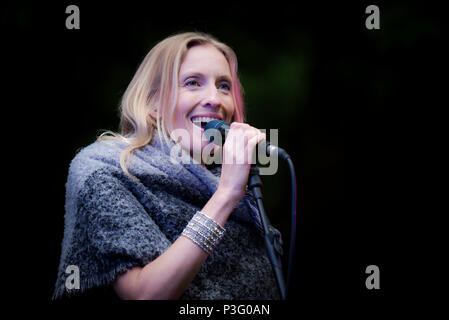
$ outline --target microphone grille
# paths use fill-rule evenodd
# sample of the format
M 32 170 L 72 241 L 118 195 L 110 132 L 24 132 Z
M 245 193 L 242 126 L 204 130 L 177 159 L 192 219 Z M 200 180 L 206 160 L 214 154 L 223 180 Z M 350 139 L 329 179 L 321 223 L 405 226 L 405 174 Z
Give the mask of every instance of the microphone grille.
M 204 129 L 206 130 L 211 129 L 215 129 L 219 130 L 223 125 L 228 124 L 224 121 L 220 120 L 213 120 L 209 122 L 208 122 L 205 127 Z
M 213 120 L 209 122 L 208 122 L 204 128 L 204 134 L 207 139 L 211 142 L 212 142 L 216 141 L 215 136 L 219 133 L 221 134 L 222 140 L 220 141 L 224 141 L 226 133 L 226 130 L 229 130 L 229 123 L 225 121 L 219 120 Z

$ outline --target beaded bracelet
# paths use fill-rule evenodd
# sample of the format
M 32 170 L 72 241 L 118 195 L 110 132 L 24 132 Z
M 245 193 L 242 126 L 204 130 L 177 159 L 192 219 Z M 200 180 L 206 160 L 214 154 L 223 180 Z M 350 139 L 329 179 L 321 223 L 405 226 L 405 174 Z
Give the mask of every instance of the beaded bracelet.
M 202 248 L 205 252 L 209 254 L 213 251 L 220 241 L 225 233 L 225 229 L 212 219 L 202 213 L 199 210 L 193 217 L 184 230 L 183 229 L 182 235 L 188 238 Z

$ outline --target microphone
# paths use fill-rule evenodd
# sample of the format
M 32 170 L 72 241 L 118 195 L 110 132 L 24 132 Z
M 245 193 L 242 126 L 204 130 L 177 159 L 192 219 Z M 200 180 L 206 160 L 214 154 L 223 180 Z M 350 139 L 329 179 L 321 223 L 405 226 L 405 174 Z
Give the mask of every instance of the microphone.
M 292 160 L 284 149 L 274 146 L 266 141 L 262 141 L 257 146 L 266 152 L 267 156 L 276 155 L 288 163 L 290 171 L 292 184 L 292 206 L 291 204 L 292 217 L 287 275 L 287 286 L 285 282 L 279 255 L 282 254 L 282 244 L 277 237 L 274 231 L 265 212 L 262 201 L 263 198 L 261 190 L 262 182 L 259 176 L 259 168 L 255 165 L 251 165 L 248 182 L 248 186 L 252 191 L 257 203 L 259 214 L 265 234 L 264 238 L 269 260 L 277 282 L 282 299 L 285 300 L 288 292 L 289 285 L 291 281 L 296 235 L 296 181 L 294 168 Z M 220 120 L 212 120 L 205 125 L 204 130 L 204 135 L 210 142 L 221 146 L 219 141 L 214 140 L 219 131 L 224 142 L 230 127 L 230 123 Z
M 208 122 L 204 128 L 204 134 L 208 141 L 217 144 L 219 143 L 215 139 L 215 135 L 219 132 L 224 139 L 223 142 L 226 139 L 227 133 L 230 129 L 230 125 L 228 122 L 220 120 L 213 120 Z M 285 150 L 279 147 L 271 145 L 268 141 L 263 141 L 258 144 L 258 147 L 265 151 L 268 156 L 277 154 L 281 159 L 286 160 L 290 157 Z

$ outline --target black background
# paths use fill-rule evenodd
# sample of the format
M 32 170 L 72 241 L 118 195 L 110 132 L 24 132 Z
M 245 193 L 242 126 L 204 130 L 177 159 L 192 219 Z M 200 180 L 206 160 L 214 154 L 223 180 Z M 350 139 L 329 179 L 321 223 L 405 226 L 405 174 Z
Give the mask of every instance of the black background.
M 4 76 L 9 84 L 4 89 L 3 129 L 4 143 L 3 170 L 7 173 L 5 202 L 11 204 L 4 229 L 14 235 L 6 238 L 8 266 L 16 266 L 15 276 L 7 279 L 12 284 L 11 297 L 34 301 L 50 307 L 54 305 L 50 300 L 56 276 L 63 232 L 65 182 L 70 161 L 78 149 L 93 142 L 102 129 L 118 130 L 118 101 L 144 56 L 157 42 L 176 32 L 197 30 L 210 33 L 234 48 L 239 59 L 240 75 L 245 90 L 248 122 L 257 127 L 279 129 L 279 145 L 288 151 L 296 165 L 298 186 L 298 209 L 295 269 L 289 305 L 293 309 L 310 302 L 327 303 L 341 301 L 344 307 L 349 301 L 375 306 L 409 295 L 420 295 L 422 257 L 418 258 L 426 228 L 421 220 L 430 207 L 419 200 L 431 186 L 417 182 L 432 170 L 421 162 L 431 147 L 425 135 L 437 106 L 442 104 L 435 99 L 444 81 L 439 82 L 442 35 L 442 10 L 434 5 L 405 2 L 376 3 L 380 9 L 380 30 L 368 30 L 365 25 L 367 1 L 350 4 L 258 3 L 243 5 L 233 3 L 176 3 L 136 2 L 93 3 L 82 1 L 57 3 L 30 3 L 19 5 L 9 2 L 2 4 L 2 19 Z M 277 176 L 263 177 L 266 209 L 272 221 L 284 234 L 284 250 L 288 249 L 290 185 L 287 167 L 281 163 Z M 65 9 L 71 3 L 80 7 L 80 30 L 67 30 Z M 380 290 L 367 290 L 365 268 L 372 263 L 380 268 Z

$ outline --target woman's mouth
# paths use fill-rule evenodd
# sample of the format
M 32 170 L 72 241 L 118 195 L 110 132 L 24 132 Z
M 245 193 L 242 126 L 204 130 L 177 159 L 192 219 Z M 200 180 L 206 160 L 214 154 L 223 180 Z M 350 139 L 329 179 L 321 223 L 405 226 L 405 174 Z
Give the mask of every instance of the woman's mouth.
M 195 116 L 191 118 L 192 123 L 197 126 L 203 129 L 203 131 L 208 122 L 215 120 L 222 120 L 218 117 L 213 117 L 199 116 Z

